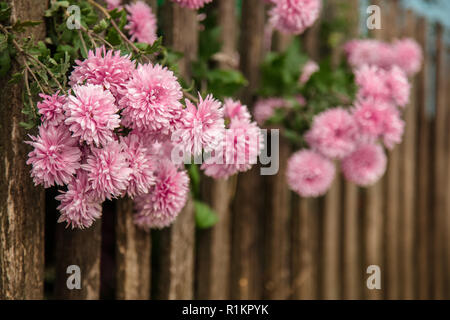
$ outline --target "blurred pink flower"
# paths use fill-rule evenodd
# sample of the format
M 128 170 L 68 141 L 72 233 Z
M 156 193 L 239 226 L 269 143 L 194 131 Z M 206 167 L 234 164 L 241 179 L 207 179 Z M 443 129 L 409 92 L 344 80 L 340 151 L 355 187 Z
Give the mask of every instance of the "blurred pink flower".
M 113 130 L 120 126 L 120 119 L 117 113 L 119 110 L 115 103 L 115 99 L 109 91 L 105 91 L 102 86 L 90 84 L 81 86 L 76 85 L 72 88 L 75 95 L 69 95 L 66 105 L 64 106 L 66 118 L 65 124 L 68 125 L 73 137 L 79 137 L 80 141 L 83 141 L 90 145 L 94 143 L 98 146 L 106 144 L 113 140 Z
M 101 149 L 93 147 L 91 149 L 91 153 L 87 158 L 87 163 L 80 165 L 88 174 L 88 180 L 97 197 L 102 200 L 106 199 L 116 198 L 124 195 L 128 187 L 130 178 L 132 171 L 129 166 L 127 159 L 127 155 L 124 151 L 124 146 L 116 141 L 112 141 Z
M 206 152 L 212 151 L 218 147 L 223 138 L 225 128 L 223 114 L 223 109 L 220 102 L 214 99 L 212 95 L 209 95 L 203 100 L 199 93 L 199 101 L 197 107 L 188 100 L 186 100 L 186 107 L 183 111 L 181 119 L 178 123 L 177 129 L 172 138 L 173 142 L 183 146 L 183 149 L 187 155 L 192 155 L 197 156 L 202 154 L 202 149 Z
M 404 133 L 405 123 L 400 117 L 400 113 L 396 108 L 392 108 L 390 113 L 387 116 L 385 120 L 383 132 L 383 141 L 385 146 L 389 149 L 393 149 L 396 144 L 400 144 L 402 142 L 402 138 Z
M 130 134 L 122 139 L 122 143 L 124 143 L 125 147 L 124 151 L 131 171 L 127 193 L 132 198 L 138 195 L 142 195 L 148 193 L 150 188 L 155 182 L 154 172 L 155 168 L 155 160 L 151 157 L 150 152 L 145 146 L 141 138 L 134 134 Z
M 112 93 L 118 101 L 121 97 L 119 92 L 124 89 L 127 82 L 131 76 L 135 68 L 135 63 L 130 59 L 130 55 L 121 56 L 120 51 L 115 51 L 110 50 L 106 51 L 105 47 L 95 49 L 95 51 L 89 50 L 87 59 L 83 60 L 76 60 L 76 65 L 69 78 L 70 80 L 69 84 L 73 87 L 77 84 L 90 84 L 101 85 Z
M 186 7 L 192 9 L 198 9 L 202 7 L 206 4 L 212 2 L 212 0 L 171 0 L 176 3 L 183 7 Z
M 133 129 L 137 129 L 142 132 L 158 132 L 164 134 L 169 134 L 174 128 L 175 123 L 180 117 L 182 110 L 182 104 L 178 101 L 183 97 L 181 87 L 172 71 L 160 65 L 145 64 L 138 66 L 129 82 L 127 84 L 124 96 L 120 101 L 120 106 L 122 109 L 122 124 Z
M 309 80 L 312 75 L 318 71 L 319 71 L 319 66 L 315 61 L 311 60 L 310 60 L 303 66 L 301 75 L 300 76 L 299 81 L 301 84 L 305 84 Z
M 416 41 L 412 39 L 407 38 L 405 39 L 395 41 L 393 45 L 393 49 L 395 57 L 395 61 L 396 65 L 400 67 L 407 75 L 411 76 L 417 73 L 421 68 L 423 57 L 422 49 Z
M 65 117 L 64 112 L 63 106 L 66 101 L 66 96 L 59 95 L 59 91 L 50 96 L 42 93 L 38 95 L 44 100 L 36 104 L 40 114 L 42 115 L 41 119 L 43 123 L 56 126 L 64 122 Z
M 384 131 L 385 127 L 385 123 L 388 118 L 390 113 L 395 111 L 395 107 L 390 104 L 383 101 L 376 100 L 372 99 L 365 99 L 367 100 L 362 100 L 355 103 L 355 107 L 353 111 L 353 116 L 359 130 L 359 134 L 362 135 L 362 138 L 368 138 L 369 141 L 375 141 Z
M 341 165 L 343 173 L 346 179 L 360 186 L 370 186 L 377 182 L 385 173 L 387 164 L 387 158 L 382 147 L 377 144 L 366 144 L 360 146 L 350 155 L 343 160 Z
M 62 191 L 60 195 L 56 196 L 56 200 L 58 200 L 62 203 L 56 208 L 62 213 L 58 220 L 58 223 L 65 222 L 73 228 L 78 228 L 82 229 L 88 227 L 90 227 L 95 220 L 101 217 L 102 209 L 101 200 L 97 199 L 94 194 L 88 181 L 87 173 L 82 170 L 79 170 L 76 175 L 68 185 L 68 191 Z
M 286 173 L 288 183 L 291 189 L 303 197 L 317 197 L 326 193 L 331 186 L 335 175 L 335 167 L 332 161 L 313 151 L 304 149 L 294 154 L 288 161 L 288 165 Z
M 262 125 L 275 114 L 275 110 L 281 108 L 286 107 L 287 103 L 283 98 L 269 98 L 265 99 L 261 99 L 256 102 L 253 110 L 253 114 L 255 119 L 259 125 Z
M 269 11 L 270 23 L 278 30 L 285 33 L 298 34 L 302 34 L 309 26 L 310 28 L 318 18 L 321 10 L 322 2 L 321 0 L 279 0 L 274 3 L 276 5 Z
M 240 101 L 236 101 L 230 98 L 226 98 L 223 106 L 224 108 L 224 115 L 226 119 L 230 119 L 249 120 L 251 119 L 251 116 L 246 105 L 242 105 Z
M 405 72 L 395 65 L 390 71 L 386 73 L 386 86 L 389 88 L 392 101 L 398 106 L 405 107 L 409 102 L 411 87 Z
M 356 83 L 359 87 L 358 94 L 358 99 L 365 99 L 370 98 L 378 100 L 383 100 L 388 101 L 391 97 L 391 93 L 390 89 L 387 85 L 386 80 L 386 71 L 376 66 L 363 65 L 355 71 L 355 79 Z
M 78 139 L 71 137 L 70 132 L 66 126 L 62 125 L 57 126 L 47 125 L 41 125 L 39 128 L 39 134 L 37 137 L 31 136 L 32 141 L 25 142 L 35 148 L 28 155 L 27 165 L 32 165 L 31 174 L 35 185 L 43 184 L 46 189 L 56 184 L 63 185 L 69 183 L 78 168 L 80 169 L 81 151 L 78 145 Z
M 334 108 L 323 112 L 315 117 L 311 129 L 306 133 L 305 138 L 307 142 L 311 147 L 327 157 L 341 159 L 345 157 L 353 151 L 355 150 L 356 144 L 355 140 L 358 132 L 356 123 L 352 115 L 342 108 Z
M 171 225 L 186 203 L 189 189 L 189 178 L 185 170 L 179 171 L 176 166 L 169 161 L 161 161 L 156 170 L 156 182 L 148 194 L 135 198 L 135 206 L 137 213 L 135 216 L 135 223 L 140 227 L 144 229 L 157 228 L 163 228 Z
M 131 41 L 136 41 L 142 43 L 153 44 L 157 37 L 157 24 L 156 17 L 153 13 L 151 8 L 147 4 L 142 1 L 138 1 L 136 2 L 125 6 L 128 13 L 127 18 L 129 23 L 124 27 L 128 31 L 131 36 Z
M 107 9 L 110 10 L 116 9 L 117 8 L 121 8 L 121 0 L 105 0 L 107 5 Z

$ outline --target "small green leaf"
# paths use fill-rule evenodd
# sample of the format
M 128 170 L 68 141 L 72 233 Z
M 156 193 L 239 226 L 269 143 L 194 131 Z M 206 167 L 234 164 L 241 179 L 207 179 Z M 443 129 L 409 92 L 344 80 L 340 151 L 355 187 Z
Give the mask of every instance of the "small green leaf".
M 218 217 L 215 211 L 209 206 L 205 203 L 200 201 L 194 201 L 195 212 L 196 226 L 201 229 L 206 229 L 211 227 L 215 225 L 218 221 Z

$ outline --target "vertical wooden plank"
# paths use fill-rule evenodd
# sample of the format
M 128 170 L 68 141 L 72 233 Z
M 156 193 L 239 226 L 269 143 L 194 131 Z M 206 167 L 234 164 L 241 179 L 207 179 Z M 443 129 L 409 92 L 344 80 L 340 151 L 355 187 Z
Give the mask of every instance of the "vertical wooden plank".
M 428 26 L 426 20 L 422 18 L 419 22 L 417 27 L 418 33 L 418 40 L 424 52 L 424 61 L 423 68 L 418 77 L 417 84 L 417 92 L 416 96 L 417 102 L 417 148 L 417 185 L 418 189 L 416 206 L 418 211 L 417 224 L 418 237 L 417 240 L 417 258 L 416 262 L 418 269 L 418 299 L 431 299 L 431 285 L 432 280 L 430 276 L 431 266 L 430 261 L 431 259 L 429 247 L 430 211 L 430 158 L 429 127 L 427 113 L 427 88 L 429 81 L 429 58 L 427 52 L 427 30 Z
M 342 276 L 342 280 L 343 298 L 352 300 L 361 298 L 362 289 L 364 284 L 362 282 L 362 263 L 360 255 L 361 242 L 359 241 L 360 237 L 359 210 L 359 190 L 357 186 L 342 178 L 342 197 L 343 241 L 342 245 L 343 249 Z M 346 16 L 349 22 L 348 30 L 349 32 L 348 37 L 357 37 L 359 32 L 359 0 L 351 0 L 347 9 Z
M 292 261 L 291 272 L 292 286 L 291 290 L 293 299 L 319 299 L 319 200 L 295 197 L 294 201 L 296 210 L 292 214 L 292 236 L 291 251 Z M 316 23 L 314 26 L 306 31 L 302 39 L 306 51 L 311 58 L 318 61 L 320 56 L 319 43 L 319 23 Z
M 414 179 L 415 165 L 416 120 L 415 122 L 416 108 L 416 102 L 413 95 L 404 113 L 404 118 L 406 125 L 403 143 L 401 148 L 402 152 L 401 167 L 402 184 L 401 201 L 401 215 L 402 217 L 400 233 L 401 237 L 401 258 L 400 263 L 401 269 L 402 299 L 414 299 L 416 296 L 416 284 L 414 259 L 415 249 L 415 207 L 414 203 L 415 199 L 415 183 Z M 414 36 L 416 22 L 414 14 L 410 11 L 402 13 L 406 14 L 405 31 L 402 33 L 409 36 Z M 412 86 L 412 92 L 415 92 L 415 80 L 411 78 Z
M 8 79 L 1 79 L 0 84 L 2 88 L 0 92 L 0 210 L 0 299 L 43 299 L 44 265 L 44 210 L 45 202 L 43 189 L 35 187 L 30 176 L 30 167 L 26 165 L 27 154 L 31 150 L 23 141 L 28 140 L 27 131 L 18 124 L 25 119 L 21 112 L 22 106 L 22 83 L 13 85 L 7 85 Z M 12 6 L 11 22 L 14 23 L 18 20 L 42 20 L 47 1 L 36 1 L 15 0 L 7 2 Z M 36 39 L 43 39 L 45 26 L 41 25 L 27 31 L 23 36 L 32 36 Z M 17 72 L 19 68 L 18 64 L 13 64 L 10 74 Z
M 338 173 L 330 189 L 324 198 L 323 219 L 323 249 L 322 270 L 323 274 L 322 289 L 322 295 L 324 299 L 333 300 L 340 299 L 341 295 L 340 268 L 340 247 L 341 233 L 339 229 L 340 225 L 340 199 L 341 193 L 340 176 Z
M 364 248 L 364 259 L 363 272 L 365 275 L 366 268 L 372 265 L 379 266 L 381 270 L 381 276 L 383 277 L 384 264 L 383 257 L 383 228 L 384 224 L 383 207 L 383 183 L 384 178 L 383 178 L 373 186 L 364 190 L 363 192 L 364 216 L 363 226 Z M 385 39 L 386 35 L 387 14 L 389 10 L 386 2 L 377 0 L 372 2 L 381 7 L 382 19 L 382 30 L 372 30 L 374 37 L 381 40 Z M 366 299 L 383 299 L 383 287 L 379 290 L 375 289 L 371 290 L 365 285 L 365 290 L 364 291 Z
M 447 274 L 446 272 L 447 280 L 447 292 L 446 299 L 450 299 L 450 273 L 447 271 L 450 270 L 450 142 L 448 138 L 447 138 L 446 153 L 447 177 L 446 181 L 447 181 L 446 187 L 447 192 L 446 201 L 446 209 L 445 213 L 446 217 L 446 238 L 445 242 L 446 266 Z M 450 80 L 448 76 L 450 73 L 450 47 L 447 46 L 445 50 L 447 59 L 445 68 L 447 77 L 446 78 L 446 101 L 447 107 L 450 103 Z M 446 121 L 446 137 L 448 137 L 450 137 L 450 112 L 447 108 Z
M 82 230 L 78 229 L 66 229 L 65 224 L 58 224 L 56 231 L 56 266 L 55 299 L 94 300 L 99 299 L 100 291 L 100 267 L 101 245 L 101 221 L 96 221 L 90 228 Z M 81 274 L 81 289 L 76 289 L 70 290 L 67 286 L 67 280 L 70 274 L 67 274 L 67 268 L 72 265 L 79 266 Z
M 189 199 L 185 207 L 179 215 L 173 226 L 162 230 L 160 236 L 159 250 L 160 268 L 157 281 L 157 291 L 155 295 L 158 299 L 192 299 L 194 287 L 194 262 L 195 240 L 195 223 L 192 199 Z M 184 56 L 179 63 L 179 69 L 180 73 L 185 79 L 189 80 L 191 76 L 191 61 L 196 59 L 198 47 L 198 27 L 197 12 L 186 8 L 182 8 L 177 4 L 166 1 L 163 8 L 164 12 L 164 30 L 166 45 L 168 45 L 177 51 L 183 52 Z
M 263 258 L 261 252 L 262 236 L 260 227 L 264 218 L 264 193 L 259 166 L 254 166 L 249 172 L 239 175 L 236 195 L 233 205 L 232 263 L 231 294 L 232 299 L 258 299 L 262 297 Z M 249 80 L 249 84 L 242 93 L 242 102 L 250 106 L 253 101 L 255 91 L 258 87 L 260 66 L 263 56 L 264 16 L 264 2 L 259 0 L 243 0 L 242 5 L 242 13 L 240 45 L 240 68 L 245 77 Z
M 150 233 L 137 228 L 133 221 L 133 201 L 130 199 L 122 199 L 117 202 L 116 209 L 116 299 L 138 300 L 150 298 L 151 264 L 150 266 L 151 254 L 151 244 Z
M 317 236 L 319 227 L 317 214 L 318 210 L 317 206 L 318 202 L 316 199 L 306 199 L 302 198 L 297 200 L 297 208 L 292 217 L 292 245 L 291 249 L 292 255 L 292 267 L 291 271 L 292 285 L 292 298 L 310 300 L 318 298 L 318 249 L 319 249 Z
M 389 159 L 385 182 L 385 200 L 384 204 L 385 220 L 385 270 L 383 280 L 383 284 L 387 299 L 398 299 L 400 296 L 400 264 L 399 257 L 400 199 L 400 165 L 401 149 L 397 147 L 388 153 Z M 388 20 L 384 23 L 389 23 L 388 40 L 391 41 L 400 35 L 399 21 L 402 19 L 398 1 L 396 1 L 390 5 Z
M 133 222 L 133 201 L 127 198 L 118 200 L 116 207 L 116 225 L 115 229 L 116 233 L 116 299 L 150 299 L 151 266 L 151 238 L 150 233 L 142 231 L 135 226 Z M 156 0 L 146 0 L 155 15 L 157 12 L 157 4 Z M 130 1 L 124 1 L 125 4 Z
M 201 299 L 229 299 L 230 295 L 231 241 L 231 212 L 230 208 L 236 185 L 237 177 L 231 177 L 227 180 L 222 179 L 216 180 L 206 177 L 202 177 L 203 181 L 203 190 L 202 194 L 205 199 L 217 213 L 219 220 L 215 226 L 206 230 L 198 230 L 197 235 L 196 278 L 196 298 Z M 237 41 L 236 27 L 237 23 L 235 5 L 234 1 L 222 0 L 217 0 L 218 20 L 218 24 L 221 29 L 221 40 L 222 44 L 221 53 L 226 58 L 219 62 L 220 67 L 225 68 L 233 67 L 227 62 L 232 60 L 236 53 Z
M 434 134 L 435 146 L 434 161 L 435 159 L 434 170 L 434 182 L 435 186 L 434 193 L 434 213 L 435 217 L 434 224 L 435 228 L 434 233 L 434 258 L 435 262 L 434 271 L 434 284 L 435 286 L 434 299 L 444 299 L 446 295 L 445 290 L 445 273 L 449 271 L 444 269 L 445 262 L 444 261 L 445 254 L 444 250 L 445 232 L 444 228 L 445 224 L 445 203 L 446 193 L 444 187 L 446 184 L 446 142 L 448 138 L 446 128 L 446 110 L 449 106 L 445 104 L 446 92 L 445 80 L 448 75 L 444 72 L 445 68 L 445 49 L 443 27 L 439 25 L 437 28 L 436 39 L 436 93 L 436 109 Z
M 290 280 L 290 244 L 291 238 L 290 227 L 291 205 L 291 193 L 286 181 L 286 174 L 287 160 L 291 154 L 291 146 L 289 141 L 283 137 L 280 137 L 278 154 L 280 161 L 277 175 L 267 177 L 268 202 L 267 206 L 268 210 L 265 219 L 265 259 L 264 282 L 264 299 L 286 299 L 291 295 Z M 292 40 L 291 36 L 276 33 L 275 46 L 274 50 L 285 51 L 290 44 Z

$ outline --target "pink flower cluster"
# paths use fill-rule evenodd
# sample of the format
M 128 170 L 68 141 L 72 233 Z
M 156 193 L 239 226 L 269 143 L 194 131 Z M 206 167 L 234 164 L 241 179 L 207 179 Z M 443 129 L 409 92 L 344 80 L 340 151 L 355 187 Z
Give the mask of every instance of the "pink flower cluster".
M 359 68 L 365 65 L 377 66 L 382 69 L 389 70 L 395 65 L 405 72 L 408 76 L 412 76 L 420 70 L 422 64 L 423 56 L 422 50 L 418 43 L 412 39 L 406 38 L 404 39 L 396 40 L 391 44 L 374 39 L 354 40 L 351 41 L 346 44 L 344 49 L 347 55 L 349 64 L 354 68 Z
M 270 23 L 273 27 L 281 32 L 291 34 L 302 34 L 307 28 L 311 27 L 318 18 L 321 10 L 322 4 L 322 0 L 274 0 L 269 2 L 274 3 L 274 7 L 269 11 Z
M 396 41 L 393 46 L 374 40 L 357 40 L 349 43 L 346 48 L 350 65 L 354 66 L 355 80 L 359 90 L 353 107 L 348 110 L 338 107 L 323 112 L 315 117 L 310 129 L 304 137 L 312 150 L 302 150 L 292 156 L 288 164 L 287 175 L 288 183 L 292 190 L 305 197 L 323 196 L 331 186 L 335 172 L 334 161 L 339 161 L 344 177 L 348 180 L 360 186 L 369 186 L 377 182 L 383 175 L 387 166 L 387 159 L 383 146 L 390 149 L 402 141 L 405 124 L 401 116 L 402 109 L 408 104 L 411 87 L 407 76 L 419 71 L 422 53 L 413 40 Z
M 252 159 L 259 154 L 260 130 L 251 120 L 247 109 L 238 102 L 227 100 L 225 107 L 211 96 L 199 97 L 199 103 L 195 105 L 187 99 L 185 108 L 181 102 L 183 92 L 176 76 L 168 69 L 157 64 L 140 64 L 121 54 L 100 48 L 89 52 L 87 59 L 77 62 L 70 77 L 70 89 L 67 94 L 41 95 L 42 100 L 37 106 L 41 119 L 39 134 L 26 143 L 34 148 L 29 154 L 27 163 L 31 165 L 31 175 L 36 185 L 66 187 L 57 198 L 61 203 L 58 208 L 61 213 L 59 221 L 76 228 L 88 227 L 101 216 L 102 201 L 128 196 L 135 200 L 136 212 L 135 223 L 145 229 L 167 227 L 173 222 L 186 203 L 189 189 L 189 178 L 182 162 L 175 161 L 173 154 L 181 149 L 190 157 L 210 152 L 217 153 L 224 151 L 224 162 L 205 164 L 206 174 L 216 177 L 225 177 L 250 168 Z M 244 162 L 234 161 L 236 156 L 244 156 Z M 229 126 L 225 129 L 225 115 L 229 121 Z
M 292 103 L 282 98 L 276 97 L 269 98 L 261 99 L 255 103 L 253 113 L 255 119 L 258 124 L 262 125 L 268 120 L 276 114 L 276 110 L 283 109 L 288 109 L 292 108 Z M 306 101 L 304 97 L 300 94 L 295 97 L 296 102 L 301 106 L 306 105 Z

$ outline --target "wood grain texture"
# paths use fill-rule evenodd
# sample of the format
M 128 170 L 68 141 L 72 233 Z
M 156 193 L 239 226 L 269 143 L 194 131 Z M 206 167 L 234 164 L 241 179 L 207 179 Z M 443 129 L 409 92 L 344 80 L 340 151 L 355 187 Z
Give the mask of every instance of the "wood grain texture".
M 264 261 L 262 253 L 262 227 L 266 209 L 264 203 L 264 190 L 259 166 L 255 165 L 250 171 L 239 175 L 236 194 L 233 205 L 232 229 L 232 255 L 231 278 L 231 299 L 261 299 L 263 292 L 263 265 Z M 257 0 L 244 0 L 242 4 L 242 17 L 253 17 L 249 19 L 241 19 L 240 49 L 240 69 L 248 80 L 249 84 L 241 94 L 241 101 L 249 106 L 253 105 L 255 92 L 259 84 L 260 63 L 263 57 L 264 13 L 264 2 Z
M 196 270 L 196 298 L 201 299 L 229 299 L 230 295 L 231 239 L 231 208 L 232 198 L 235 192 L 237 177 L 233 176 L 226 180 L 223 179 L 217 180 L 204 176 L 202 178 L 202 196 L 206 202 L 210 204 L 217 214 L 219 219 L 216 225 L 209 229 L 205 230 L 198 230 L 197 235 Z M 218 11 L 218 24 L 221 30 L 220 37 L 222 46 L 220 54 L 217 58 L 220 68 L 233 68 L 237 67 L 234 60 L 237 53 L 237 16 L 235 2 L 226 0 L 218 0 L 214 9 Z
M 161 267 L 159 271 L 158 278 L 155 278 L 157 291 L 154 296 L 158 299 L 192 299 L 194 296 L 194 278 L 195 226 L 194 209 L 192 199 L 188 199 L 187 203 L 175 222 L 170 228 L 163 229 L 160 234 L 159 263 Z M 174 3 L 166 1 L 162 7 L 164 20 L 163 24 L 165 39 L 165 44 L 177 51 L 181 52 L 185 55 L 179 62 L 179 71 L 183 78 L 189 81 L 191 77 L 191 61 L 195 60 L 197 56 L 198 46 L 198 20 L 196 11 L 181 7 Z
M 446 294 L 446 287 L 445 278 L 448 270 L 445 266 L 445 253 L 444 248 L 446 219 L 445 214 L 446 190 L 440 187 L 445 185 L 446 181 L 446 166 L 447 162 L 446 157 L 446 144 L 448 139 L 446 127 L 447 123 L 446 113 L 448 108 L 448 104 L 446 104 L 446 87 L 445 82 L 448 75 L 445 71 L 445 48 L 443 26 L 437 26 L 436 42 L 436 89 L 435 93 L 436 101 L 436 109 L 434 133 L 435 148 L 434 151 L 434 183 L 435 185 L 433 203 L 434 201 L 434 240 L 433 245 L 435 265 L 434 266 L 434 283 L 435 287 L 434 294 L 434 299 L 445 299 Z
M 7 84 L 8 78 L 0 80 L 1 87 L 0 94 L 0 252 L 0 299 L 43 299 L 44 269 L 44 209 L 45 203 L 43 187 L 35 187 L 30 176 L 30 167 L 26 165 L 27 155 L 31 148 L 25 144 L 23 140 L 29 140 L 28 133 L 19 123 L 25 120 L 25 115 L 21 113 L 22 107 L 22 89 L 23 83 L 11 85 Z M 11 5 L 11 22 L 14 23 L 18 20 L 42 20 L 47 1 L 37 1 L 16 0 L 7 2 Z M 36 39 L 42 39 L 44 35 L 44 24 L 27 30 L 23 36 L 32 36 Z M 13 63 L 10 75 L 19 71 L 19 64 Z
M 55 299 L 80 300 L 97 300 L 100 296 L 100 268 L 101 246 L 101 221 L 96 221 L 92 226 L 87 229 L 67 229 L 64 224 L 58 224 L 56 231 L 56 266 Z M 71 275 L 67 273 L 67 268 L 72 265 L 80 266 L 81 276 L 81 289 L 68 289 L 67 284 L 67 278 Z
M 430 214 L 431 176 L 432 170 L 430 170 L 430 130 L 429 119 L 427 113 L 427 91 L 429 80 L 429 57 L 426 50 L 424 50 L 424 62 L 422 70 L 418 76 L 416 97 L 417 101 L 417 144 L 418 148 L 417 157 L 417 176 L 416 181 L 419 191 L 416 199 L 418 232 L 417 236 L 417 258 L 416 262 L 418 269 L 418 299 L 429 299 L 431 296 L 431 285 L 432 281 L 431 276 L 430 231 Z M 422 48 L 427 48 L 427 23 L 423 18 L 418 23 L 418 40 Z
M 142 300 L 150 298 L 151 264 L 151 244 L 150 233 L 137 228 L 133 221 L 133 201 L 130 199 L 121 199 L 117 201 L 116 210 L 116 299 L 127 300 Z

